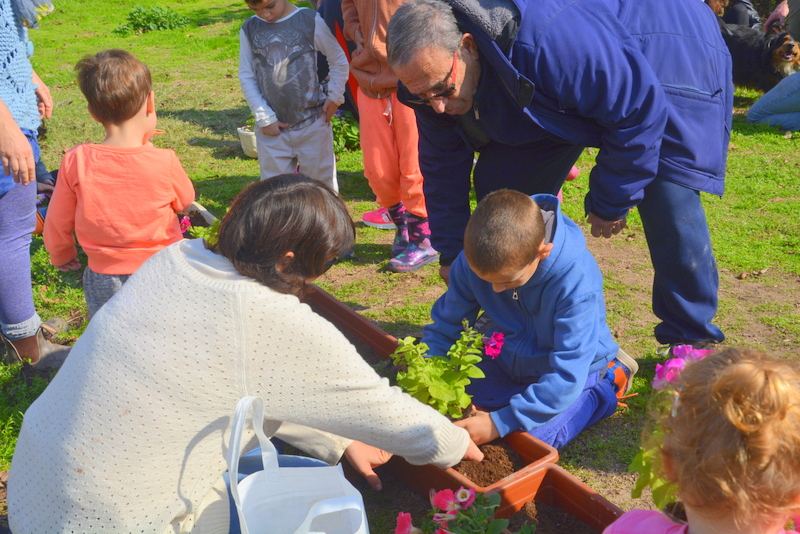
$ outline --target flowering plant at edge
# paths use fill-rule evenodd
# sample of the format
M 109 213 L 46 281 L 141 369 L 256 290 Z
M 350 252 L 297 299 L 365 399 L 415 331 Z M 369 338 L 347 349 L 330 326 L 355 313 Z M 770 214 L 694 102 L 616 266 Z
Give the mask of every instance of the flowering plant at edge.
M 628 468 L 628 472 L 638 472 L 636 484 L 631 493 L 633 498 L 640 497 L 645 487 L 651 487 L 653 501 L 659 510 L 675 501 L 676 486 L 665 478 L 662 464 L 664 431 L 659 419 L 657 418 L 651 424 L 646 440 Z M 663 365 L 657 364 L 652 386 L 656 391 L 651 402 L 651 411 L 657 414 L 668 414 L 674 417 L 680 392 L 675 385 L 682 371 L 688 363 L 701 360 L 715 351 L 696 349 L 689 344 L 672 347 L 673 358 L 666 360 Z
M 509 523 L 508 519 L 494 519 L 495 512 L 501 501 L 500 494 L 476 494 L 475 489 L 466 489 L 462 487 L 457 491 L 447 489 L 437 492 L 431 491 L 430 497 L 433 510 L 421 521 L 419 528 L 413 526 L 411 514 L 402 512 L 398 514 L 395 534 L 499 534 L 507 528 Z M 535 526 L 525 525 L 520 529 L 519 534 L 533 534 Z

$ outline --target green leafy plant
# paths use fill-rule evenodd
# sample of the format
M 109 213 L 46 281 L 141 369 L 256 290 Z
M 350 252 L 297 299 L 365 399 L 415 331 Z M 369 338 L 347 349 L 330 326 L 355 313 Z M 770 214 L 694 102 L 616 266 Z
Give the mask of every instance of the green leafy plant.
M 398 341 L 398 347 L 391 357 L 394 365 L 405 369 L 398 372 L 396 378 L 398 386 L 415 398 L 431 406 L 441 413 L 456 418 L 463 417 L 463 410 L 471 404 L 471 396 L 466 393 L 465 388 L 470 383 L 472 378 L 484 378 L 484 374 L 476 364 L 482 361 L 484 345 L 481 334 L 464 321 L 464 329 L 460 337 L 448 352 L 446 357 L 440 356 L 425 357 L 430 347 L 423 343 L 417 343 L 415 338 L 407 337 Z
M 663 446 L 665 434 L 661 421 L 669 417 L 674 417 L 679 396 L 679 388 L 676 384 L 684 367 L 691 362 L 703 359 L 715 351 L 707 349 L 696 349 L 690 345 L 678 345 L 670 349 L 674 357 L 661 364 L 657 364 L 655 377 L 651 384 L 656 392 L 651 399 L 652 420 L 647 431 L 644 435 L 643 444 L 628 468 L 628 472 L 638 472 L 635 486 L 631 492 L 632 498 L 640 498 L 645 487 L 650 486 L 654 503 L 659 510 L 676 501 L 677 486 L 665 477 L 663 465 Z
M 172 9 L 168 7 L 155 6 L 147 8 L 141 6 L 137 6 L 130 11 L 127 16 L 127 23 L 120 25 L 113 33 L 125 36 L 133 34 L 139 34 L 154 31 L 175 29 L 187 26 L 191 21 L 187 18 L 179 15 Z
M 501 497 L 498 493 L 488 494 L 476 494 L 475 489 L 466 489 L 462 487 L 457 491 L 447 489 L 437 492 L 431 491 L 431 498 L 432 510 L 421 522 L 421 528 L 413 527 L 411 514 L 399 512 L 394 534 L 499 534 L 505 531 L 509 524 L 509 519 L 495 519 L 495 512 L 501 502 Z M 533 534 L 536 526 L 528 525 L 523 525 L 518 534 Z
M 188 232 L 194 238 L 203 238 L 211 245 L 215 245 L 218 240 L 218 235 L 221 219 L 217 218 L 213 224 L 207 227 L 195 226 L 189 227 Z
M 351 113 L 346 111 L 341 111 L 332 117 L 331 122 L 333 130 L 334 142 L 334 149 L 337 153 L 348 150 L 356 150 L 360 148 L 359 131 L 358 124 Z

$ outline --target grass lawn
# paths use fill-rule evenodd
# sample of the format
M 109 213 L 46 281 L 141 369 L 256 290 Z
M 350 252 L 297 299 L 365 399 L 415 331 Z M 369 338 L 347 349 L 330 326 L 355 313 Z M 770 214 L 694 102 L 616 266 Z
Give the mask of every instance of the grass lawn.
M 56 106 L 42 148 L 47 168 L 57 168 L 64 151 L 79 143 L 102 141 L 104 129 L 90 118 L 74 77 L 73 66 L 82 57 L 110 47 L 128 49 L 149 66 L 153 75 L 159 125 L 166 133 L 154 139 L 155 145 L 175 150 L 195 185 L 199 201 L 219 217 L 244 185 L 259 178 L 257 161 L 243 156 L 235 129 L 244 124 L 250 114 L 238 85 L 238 29 L 250 13 L 242 0 L 136 1 L 141 6 L 167 5 L 192 22 L 180 29 L 125 36 L 112 33 L 123 22 L 132 5 L 98 0 L 56 0 L 56 12 L 42 21 L 42 29 L 30 32 L 36 47 L 33 65 L 52 92 Z M 800 345 L 800 161 L 800 138 L 768 127 L 745 124 L 743 112 L 759 95 L 755 92 L 737 92 L 725 198 L 703 197 L 720 270 L 720 306 L 718 320 L 731 345 L 747 345 L 794 358 Z M 629 495 L 634 479 L 624 470 L 635 453 L 657 357 L 652 329 L 656 322 L 649 305 L 652 271 L 639 218 L 635 212 L 628 218 L 629 229 L 611 240 L 587 239 L 605 274 L 608 320 L 618 342 L 642 364 L 628 408 L 588 430 L 562 452 L 560 464 L 624 509 L 649 506 L 647 499 L 632 500 Z M 359 259 L 336 264 L 318 283 L 327 290 L 395 336 L 419 334 L 428 321 L 431 303 L 445 290 L 434 264 L 409 275 L 386 272 L 392 233 L 358 225 L 355 251 Z M 43 318 L 70 317 L 76 324 L 66 341 L 78 339 L 86 311 L 78 273 L 61 273 L 50 265 L 40 237 L 32 245 L 35 306 Z M 25 376 L 19 366 L 0 366 L 0 472 L 9 467 L 22 414 L 47 383 Z M 364 177 L 360 151 L 339 153 L 339 186 L 355 221 L 359 221 L 362 213 L 377 207 Z M 572 219 L 583 221 L 582 200 L 597 150 L 587 149 L 578 164 L 583 174 L 564 186 L 564 210 Z M 398 510 L 368 499 L 372 533 L 389 532 Z

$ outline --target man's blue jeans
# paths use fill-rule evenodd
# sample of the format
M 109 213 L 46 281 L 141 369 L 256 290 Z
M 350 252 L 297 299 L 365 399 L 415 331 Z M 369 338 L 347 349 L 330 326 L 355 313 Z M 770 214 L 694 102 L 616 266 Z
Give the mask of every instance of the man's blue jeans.
M 699 192 L 657 177 L 645 190 L 644 199 L 638 206 L 655 273 L 653 288 L 653 311 L 662 322 L 655 327 L 655 338 L 661 343 L 668 344 L 704 341 L 720 342 L 725 338 L 720 329 L 711 323 L 717 311 L 719 279 L 708 228 Z
M 790 131 L 800 131 L 800 73 L 796 73 L 784 79 L 775 87 L 762 96 L 750 109 L 747 114 L 748 121 L 752 123 L 764 123 Z

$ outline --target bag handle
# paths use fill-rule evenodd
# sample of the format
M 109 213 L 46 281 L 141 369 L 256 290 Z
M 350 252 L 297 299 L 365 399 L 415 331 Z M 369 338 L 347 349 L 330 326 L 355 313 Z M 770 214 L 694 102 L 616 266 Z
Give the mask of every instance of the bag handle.
M 303 523 L 298 528 L 294 534 L 326 534 L 321 532 L 311 531 L 310 528 L 311 524 L 317 517 L 350 509 L 358 511 L 360 518 L 363 518 L 363 509 L 361 499 L 356 496 L 347 496 L 325 499 L 314 504 L 311 508 Z
M 238 490 L 238 469 L 241 446 L 242 435 L 248 412 L 251 406 L 253 407 L 252 425 L 258 438 L 262 453 L 262 460 L 267 478 L 270 483 L 278 483 L 280 478 L 277 452 L 272 444 L 263 431 L 264 409 L 263 398 L 252 396 L 244 396 L 237 404 L 233 420 L 227 458 L 230 483 L 230 491 L 237 509 L 242 534 L 249 534 L 241 505 L 241 501 Z

